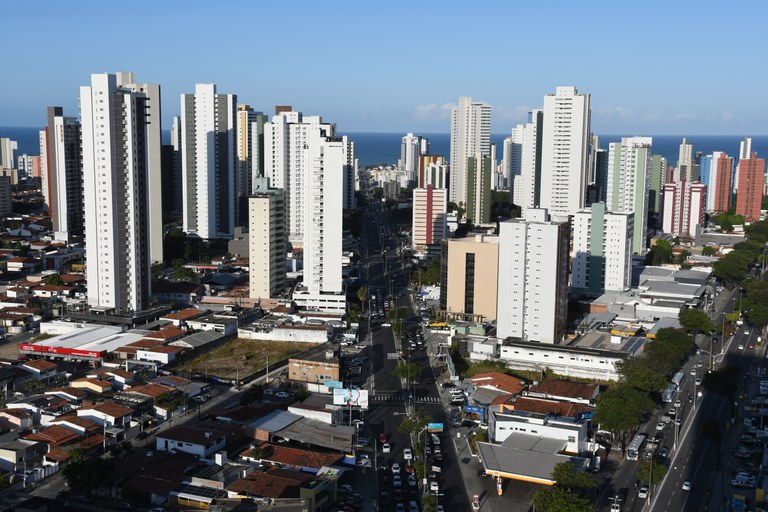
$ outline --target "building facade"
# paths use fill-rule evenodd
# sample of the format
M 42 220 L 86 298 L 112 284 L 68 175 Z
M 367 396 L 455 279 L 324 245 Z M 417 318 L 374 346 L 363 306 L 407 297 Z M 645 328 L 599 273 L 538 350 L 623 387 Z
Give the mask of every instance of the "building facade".
M 467 163 L 468 159 L 478 153 L 485 156 L 490 156 L 491 107 L 488 103 L 475 102 L 469 97 L 460 97 L 458 106 L 452 109 L 450 148 L 450 166 L 451 164 L 449 195 L 450 201 L 462 206 L 466 204 Z
M 736 214 L 744 217 L 745 222 L 754 222 L 760 220 L 760 213 L 763 189 L 765 178 L 765 160 L 752 153 L 748 159 L 744 159 L 739 162 L 738 192 L 736 202 Z
M 498 237 L 478 235 L 474 237 L 454 239 L 443 242 L 441 264 L 441 287 L 440 306 L 449 316 L 458 315 L 465 315 L 492 321 L 496 319 L 497 301 L 499 242 Z
M 666 158 L 660 155 L 652 155 L 651 164 L 651 172 L 649 187 L 648 210 L 654 214 L 659 214 L 662 210 L 662 205 L 663 187 L 666 181 L 668 163 Z
M 491 192 L 492 187 L 491 183 L 494 175 L 492 158 L 478 153 L 467 159 L 467 170 L 466 175 L 467 181 L 465 185 L 466 203 L 465 202 L 466 217 L 471 220 L 476 224 L 486 224 L 490 222 L 492 197 Z
M 255 180 L 262 176 L 264 171 L 264 126 L 268 119 L 263 113 L 253 110 L 249 105 L 237 105 L 236 159 L 237 159 L 235 183 L 236 187 L 235 194 L 237 199 L 236 208 L 236 225 L 241 226 L 246 224 L 249 214 L 248 199 L 255 189 Z
M 574 216 L 572 226 L 572 288 L 576 291 L 581 291 L 591 294 L 601 294 L 607 291 L 624 291 L 630 288 L 631 282 L 632 244 L 633 236 L 634 214 L 623 212 L 608 212 L 604 203 L 595 203 L 588 209 L 578 212 Z
M 236 202 L 235 192 L 236 188 L 236 95 L 218 93 L 215 84 L 196 84 L 194 94 L 181 94 L 181 115 L 183 211 L 183 228 L 186 233 L 204 239 L 231 239 L 234 233 Z
M 652 138 L 648 137 L 625 137 L 618 143 L 609 143 L 608 156 L 608 166 L 606 190 L 606 206 L 608 211 L 634 213 L 634 219 L 632 249 L 634 254 L 643 254 L 646 250 L 648 214 L 649 207 L 648 202 L 650 187 Z
M 253 194 L 249 199 L 249 275 L 250 295 L 251 299 L 275 298 L 284 294 L 286 287 L 286 267 L 287 239 L 285 229 L 285 204 L 282 190 L 269 188 L 267 178 L 256 178 L 253 183 L 255 187 Z
M 422 254 L 439 253 L 440 243 L 447 235 L 447 207 L 448 199 L 447 189 L 437 189 L 429 185 L 424 188 L 413 189 L 412 230 L 412 247 L 415 253 Z
M 147 126 L 155 116 L 148 116 L 148 111 L 157 109 L 156 115 L 159 120 L 159 91 L 145 92 L 152 87 L 136 87 L 132 72 L 112 74 L 95 74 L 91 76 L 91 85 L 80 87 L 80 114 L 82 126 L 82 155 L 85 231 L 87 258 L 88 302 L 92 308 L 114 309 L 118 313 L 140 311 L 149 305 L 151 274 L 151 246 L 150 225 L 153 221 L 162 225 L 161 219 L 152 219 L 150 186 L 152 179 L 152 159 L 147 149 L 151 145 L 160 145 L 160 132 Z
M 697 227 L 701 224 L 705 207 L 706 193 L 706 187 L 703 183 L 680 181 L 664 185 L 664 209 L 662 223 L 663 232 L 674 236 L 695 237 Z
M 733 159 L 723 152 L 712 152 L 714 153 L 703 158 L 700 165 L 702 178 L 707 178 L 702 182 L 706 187 L 706 203 L 705 210 L 717 214 L 726 212 L 731 208 L 733 193 Z
M 51 220 L 55 239 L 70 242 L 73 236 L 82 236 L 84 227 L 83 208 L 83 191 L 81 147 L 81 124 L 76 118 L 63 116 L 63 108 L 54 106 L 47 109 L 47 126 L 40 134 L 41 154 L 45 154 L 45 168 L 42 172 L 41 182 L 43 194 Z
M 679 153 L 677 166 L 674 170 L 673 179 L 674 182 L 678 182 L 684 180 L 688 182 L 698 181 L 698 173 L 695 174 L 694 167 L 693 148 L 692 144 L 688 142 L 684 137 L 679 147 Z
M 497 337 L 502 339 L 508 337 L 544 343 L 558 343 L 563 336 L 567 318 L 568 284 L 568 261 L 569 235 L 567 223 L 550 222 L 548 213 L 543 209 L 527 209 L 524 214 L 525 218 L 510 220 L 500 223 L 497 316 Z
M 584 208 L 589 175 L 588 160 L 590 137 L 590 94 L 578 94 L 576 87 L 558 87 L 555 93 L 544 96 L 542 143 L 541 183 L 540 188 L 541 197 L 539 207 L 548 209 L 552 217 L 557 220 L 565 219 Z
M 449 184 L 448 180 L 449 172 L 449 167 L 442 156 L 434 155 L 422 155 L 419 160 L 418 183 L 418 188 L 425 188 L 430 185 L 436 189 L 448 189 Z

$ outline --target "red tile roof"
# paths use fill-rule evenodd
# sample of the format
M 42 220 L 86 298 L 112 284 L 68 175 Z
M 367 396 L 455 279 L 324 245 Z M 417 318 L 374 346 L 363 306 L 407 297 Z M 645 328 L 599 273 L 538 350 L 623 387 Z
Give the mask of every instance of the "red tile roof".
M 549 414 L 571 418 L 575 418 L 580 414 L 586 412 L 594 411 L 594 407 L 588 405 L 564 401 L 551 400 L 527 397 L 518 397 L 514 403 L 507 404 L 507 407 L 513 406 L 515 411 L 520 411 L 539 414 Z
M 541 381 L 538 385 L 534 385 L 529 388 L 529 393 L 538 393 L 543 395 L 565 397 L 576 399 L 581 399 L 588 400 L 593 398 L 597 393 L 599 389 L 599 385 L 595 384 L 575 382 L 566 380 L 548 379 Z
M 135 386 L 130 389 L 131 394 L 132 393 L 140 394 L 154 398 L 157 398 L 163 395 L 165 395 L 176 390 L 174 388 L 162 385 L 154 384 L 146 384 L 141 386 Z
M 263 460 L 282 464 L 319 469 L 325 466 L 329 466 L 335 463 L 341 459 L 342 455 L 338 453 L 330 453 L 304 449 L 289 447 L 278 444 L 263 442 L 259 446 L 266 455 Z
M 71 430 L 59 425 L 54 424 L 40 430 L 36 433 L 33 433 L 22 436 L 27 440 L 44 442 L 52 446 L 60 446 L 72 443 L 80 437 L 79 435 Z
M 58 369 L 58 365 L 49 361 L 42 359 L 37 359 L 35 360 L 29 360 L 24 363 L 23 366 L 37 370 L 40 372 L 44 372 L 50 370 Z
M 483 386 L 488 386 L 516 395 L 521 393 L 525 388 L 525 384 L 522 384 L 519 378 L 513 377 L 500 372 L 492 372 L 488 373 L 476 374 L 471 378 L 472 384 L 478 387 Z
M 206 310 L 200 310 L 193 308 L 188 308 L 183 310 L 163 316 L 162 319 L 175 320 L 185 320 L 193 318 L 204 315 L 210 312 Z
M 258 496 L 269 497 L 274 499 L 281 498 L 294 498 L 299 497 L 300 493 L 299 489 L 302 483 L 317 477 L 309 474 L 278 469 L 270 469 L 266 471 L 255 471 L 243 478 L 232 483 L 227 489 L 228 491 L 253 496 Z

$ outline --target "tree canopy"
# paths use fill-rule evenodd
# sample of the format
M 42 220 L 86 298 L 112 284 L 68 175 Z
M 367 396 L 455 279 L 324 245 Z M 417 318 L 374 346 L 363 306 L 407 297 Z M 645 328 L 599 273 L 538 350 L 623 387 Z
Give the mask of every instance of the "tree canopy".
M 647 254 L 645 262 L 648 265 L 659 265 L 671 262 L 674 258 L 672 251 L 672 245 L 667 241 L 659 238 Z
M 533 497 L 532 502 L 536 511 L 553 512 L 587 512 L 592 510 L 591 502 L 581 495 L 597 488 L 600 483 L 595 476 L 575 469 L 571 463 L 563 462 L 556 465 L 550 477 L 556 482 L 554 486 L 546 487 L 536 492 Z
M 694 308 L 685 308 L 680 311 L 678 318 L 680 323 L 687 332 L 691 333 L 707 333 L 714 329 L 714 325 L 707 313 L 702 310 Z
M 601 428 L 611 432 L 624 443 L 628 432 L 634 429 L 643 415 L 653 410 L 655 404 L 647 393 L 623 383 L 611 387 L 599 395 L 596 402 L 596 413 L 595 421 L 600 424 Z
M 414 363 L 402 363 L 402 362 L 396 366 L 392 373 L 395 377 L 405 379 L 409 382 L 417 379 L 421 377 L 423 369 L 422 367 Z

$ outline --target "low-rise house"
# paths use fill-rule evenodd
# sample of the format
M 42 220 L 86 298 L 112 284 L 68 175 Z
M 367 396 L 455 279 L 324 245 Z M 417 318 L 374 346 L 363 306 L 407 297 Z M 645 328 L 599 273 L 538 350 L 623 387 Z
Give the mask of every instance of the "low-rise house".
M 0 470 L 11 473 L 22 472 L 28 469 L 35 467 L 41 463 L 43 454 L 48 450 L 45 444 L 37 441 L 24 439 L 18 439 L 0 444 Z
M 596 399 L 599 394 L 600 387 L 598 384 L 577 382 L 565 380 L 551 379 L 546 379 L 536 384 L 532 385 L 525 394 L 530 397 L 535 397 L 542 398 L 594 405 Z
M 6 261 L 8 272 L 13 272 L 29 274 L 37 271 L 40 267 L 40 260 L 26 256 L 17 256 Z
M 224 449 L 226 445 L 226 436 L 223 434 L 213 429 L 194 427 L 184 425 L 180 425 L 162 432 L 157 435 L 156 440 L 156 449 L 159 451 L 166 451 L 175 450 L 190 454 L 202 458 L 207 458 L 216 452 Z
M 132 408 L 112 402 L 104 402 L 92 407 L 77 409 L 77 415 L 83 417 L 90 419 L 101 425 L 105 425 L 108 427 L 115 427 L 124 429 L 129 427 L 134 410 Z
M 166 321 L 171 322 L 171 324 L 177 327 L 182 327 L 186 326 L 186 322 L 192 319 L 204 316 L 211 312 L 207 310 L 201 310 L 193 308 L 188 308 L 176 312 L 165 315 L 159 319 L 162 321 Z
M 30 412 L 22 409 L 13 409 L 5 408 L 0 410 L 0 425 L 2 425 L 2 431 L 6 432 L 10 430 L 24 430 L 32 428 L 34 424 L 33 418 Z
M 60 396 L 36 394 L 7 403 L 6 407 L 12 409 L 21 409 L 26 411 L 31 414 L 35 425 L 41 425 L 45 426 L 51 424 L 55 418 L 77 409 L 79 405 L 76 401 L 68 400 Z
M 270 499 L 276 502 L 294 499 L 302 499 L 304 503 L 301 509 L 313 512 L 324 510 L 329 507 L 335 501 L 336 495 L 335 480 L 297 471 L 292 471 L 275 467 L 268 467 L 264 469 L 254 471 L 230 485 L 227 489 L 231 498 L 257 497 Z
M 184 349 L 180 347 L 162 345 L 151 348 L 139 349 L 136 353 L 136 359 L 143 361 L 153 361 L 162 364 L 167 364 L 175 360 L 178 355 L 182 353 Z
M 85 377 L 71 381 L 70 386 L 74 388 L 86 390 L 99 394 L 103 394 L 113 389 L 113 385 L 111 381 L 104 379 Z
M 47 382 L 55 378 L 59 374 L 58 365 L 47 360 L 41 359 L 36 359 L 32 360 L 28 360 L 22 363 L 22 367 L 32 373 L 34 379 Z
M 197 301 L 201 297 L 205 295 L 205 287 L 200 284 L 189 282 L 181 282 L 162 281 L 152 286 L 152 294 L 160 303 L 181 304 L 191 304 Z
M 292 447 L 277 443 L 262 442 L 256 445 L 257 450 L 250 449 L 242 453 L 241 457 L 252 460 L 255 459 L 254 450 L 259 456 L 258 461 L 262 463 L 266 463 L 292 470 L 311 473 L 317 473 L 321 468 L 335 464 L 344 458 L 342 454 L 330 452 L 323 452 L 301 448 Z

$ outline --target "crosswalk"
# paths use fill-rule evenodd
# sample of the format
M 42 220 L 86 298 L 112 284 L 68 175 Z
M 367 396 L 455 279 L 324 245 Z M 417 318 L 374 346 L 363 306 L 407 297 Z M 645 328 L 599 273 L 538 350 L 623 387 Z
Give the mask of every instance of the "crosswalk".
M 370 398 L 372 401 L 385 402 L 390 402 L 403 401 L 405 397 L 401 394 L 378 394 L 374 395 Z M 416 395 L 414 400 L 418 403 L 440 403 L 440 397 L 428 396 L 424 396 Z

